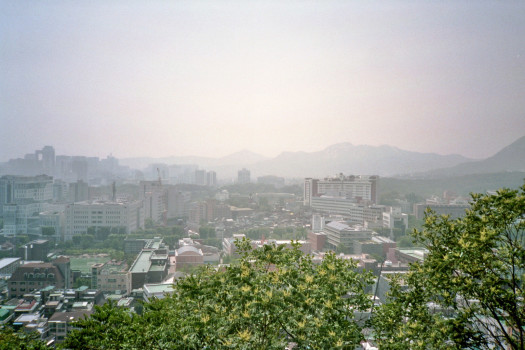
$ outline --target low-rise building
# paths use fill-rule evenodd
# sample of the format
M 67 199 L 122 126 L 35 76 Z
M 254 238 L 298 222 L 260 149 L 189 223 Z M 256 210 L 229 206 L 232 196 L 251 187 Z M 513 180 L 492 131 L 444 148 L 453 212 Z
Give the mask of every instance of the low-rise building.
M 70 288 L 70 277 L 67 275 L 69 271 L 69 259 L 64 259 L 60 258 L 50 263 L 29 263 L 24 265 L 20 265 L 15 271 L 8 282 L 8 290 L 10 298 L 21 297 L 25 294 L 33 291 L 42 289 L 48 286 L 54 286 L 58 288 Z
M 142 288 L 145 283 L 161 283 L 167 275 L 169 267 L 169 261 L 167 252 L 155 250 L 143 250 L 138 255 L 128 272 L 128 284 L 127 291 L 131 291 L 134 289 Z
M 78 310 L 67 312 L 57 312 L 52 315 L 48 320 L 49 328 L 49 333 L 55 337 L 56 342 L 60 343 L 64 340 L 68 333 L 70 333 L 75 327 L 74 323 L 92 314 L 92 310 L 85 309 L 83 310 Z
M 337 249 L 340 245 L 352 251 L 354 244 L 359 241 L 366 241 L 372 239 L 373 231 L 358 225 L 350 226 L 344 223 L 340 222 L 331 222 L 325 225 L 324 233 L 326 233 L 327 237 L 327 244 L 330 249 Z
M 109 292 L 113 293 L 117 291 L 127 295 L 131 291 L 127 289 L 129 285 L 128 281 L 129 275 L 127 269 L 127 264 L 123 261 L 118 261 L 112 260 L 105 263 L 100 263 L 92 265 L 92 279 L 91 286 L 93 289 L 97 289 L 103 292 Z
M 190 245 L 185 245 L 175 251 L 175 267 L 176 271 L 184 270 L 184 269 L 201 266 L 204 262 L 202 250 Z

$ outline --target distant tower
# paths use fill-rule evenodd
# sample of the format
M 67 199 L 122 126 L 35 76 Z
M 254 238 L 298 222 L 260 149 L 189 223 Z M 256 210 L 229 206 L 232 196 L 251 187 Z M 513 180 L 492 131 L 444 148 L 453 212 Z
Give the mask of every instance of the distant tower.
M 207 180 L 206 182 L 207 186 L 214 187 L 217 185 L 217 176 L 215 171 L 210 171 L 208 172 L 207 173 Z
M 250 177 L 250 171 L 244 168 L 243 169 L 238 171 L 238 178 L 237 182 L 240 184 L 244 184 L 249 183 L 251 182 Z
M 44 146 L 41 152 L 42 156 L 42 165 L 44 173 L 44 174 L 52 176 L 54 175 L 55 167 L 55 151 L 53 147 L 51 146 Z

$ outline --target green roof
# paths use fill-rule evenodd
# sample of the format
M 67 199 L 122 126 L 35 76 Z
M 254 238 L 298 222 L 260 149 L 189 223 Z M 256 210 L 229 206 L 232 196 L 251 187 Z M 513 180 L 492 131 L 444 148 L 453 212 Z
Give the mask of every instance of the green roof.
M 4 320 L 5 319 L 10 315 L 10 311 L 6 309 L 1 308 L 0 311 L 0 320 Z
M 151 263 L 150 258 L 153 253 L 152 251 L 142 251 L 139 255 L 130 269 L 130 272 L 134 273 L 141 272 L 148 272 L 151 265 Z
M 151 293 L 155 293 L 172 292 L 173 290 L 173 284 L 149 284 L 148 283 L 147 288 Z

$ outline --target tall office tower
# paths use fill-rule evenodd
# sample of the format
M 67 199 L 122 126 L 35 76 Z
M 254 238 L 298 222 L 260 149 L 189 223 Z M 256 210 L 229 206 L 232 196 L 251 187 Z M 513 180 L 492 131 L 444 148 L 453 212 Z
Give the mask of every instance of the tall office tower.
M 237 182 L 240 184 L 244 184 L 249 183 L 251 182 L 250 177 L 250 171 L 247 169 L 244 168 L 238 171 L 238 178 Z
M 214 187 L 217 185 L 217 176 L 215 171 L 209 171 L 207 174 L 207 180 L 206 182 L 207 186 Z

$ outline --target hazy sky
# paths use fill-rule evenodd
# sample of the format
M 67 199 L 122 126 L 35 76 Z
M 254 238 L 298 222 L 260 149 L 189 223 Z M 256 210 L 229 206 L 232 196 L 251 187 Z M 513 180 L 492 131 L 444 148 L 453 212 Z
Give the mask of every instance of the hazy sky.
M 104 156 L 112 153 L 115 157 L 184 155 L 223 156 L 245 148 L 270 157 L 284 151 L 316 151 L 338 142 L 375 145 L 387 144 L 408 150 L 462 155 L 478 158 L 487 157 L 525 134 L 525 1 L 512 1 L 152 1 L 0 1 L 0 162 L 52 144 L 58 154 Z

